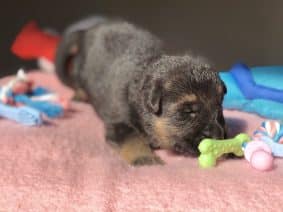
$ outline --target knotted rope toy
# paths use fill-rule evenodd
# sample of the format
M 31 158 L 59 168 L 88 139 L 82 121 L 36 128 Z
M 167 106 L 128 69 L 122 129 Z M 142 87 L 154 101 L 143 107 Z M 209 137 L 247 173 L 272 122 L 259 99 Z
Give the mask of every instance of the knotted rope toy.
M 245 158 L 251 163 L 252 167 L 262 171 L 266 171 L 273 168 L 274 157 L 283 157 L 283 124 L 278 121 L 274 121 L 268 120 L 263 122 L 259 128 L 255 131 L 252 137 L 253 141 L 248 144 L 243 146 L 245 154 Z
M 52 118 L 58 117 L 62 115 L 65 109 L 69 109 L 69 102 L 55 94 L 42 87 L 32 88 L 33 82 L 30 80 L 22 69 L 20 69 L 15 77 L 6 84 L 0 88 L 0 116 L 16 121 L 25 125 L 38 125 L 43 123 L 42 118 L 42 114 L 45 114 L 47 117 Z
M 32 108 L 24 106 L 20 107 L 18 107 L 10 106 L 15 104 L 14 100 L 12 96 L 13 92 L 22 93 L 23 90 L 29 90 L 30 86 L 31 86 L 32 82 L 28 80 L 23 70 L 21 69 L 17 72 L 17 76 L 8 82 L 8 83 L 1 87 L 0 94 L 0 117 L 2 117 L 15 121 L 24 125 L 30 126 L 39 125 L 42 123 L 42 117 L 40 113 L 36 110 Z
M 277 147 L 281 148 L 281 146 L 280 144 L 283 144 L 283 123 L 282 123 L 278 121 L 266 120 L 268 121 L 264 121 L 258 129 L 254 132 L 253 139 L 256 140 L 267 140 L 271 141 L 276 144 L 279 144 Z M 275 156 L 283 157 L 283 152 L 282 154 L 280 153 L 279 155 L 275 154 Z M 269 139 L 266 139 L 267 138 Z M 283 148 L 283 145 L 282 146 Z

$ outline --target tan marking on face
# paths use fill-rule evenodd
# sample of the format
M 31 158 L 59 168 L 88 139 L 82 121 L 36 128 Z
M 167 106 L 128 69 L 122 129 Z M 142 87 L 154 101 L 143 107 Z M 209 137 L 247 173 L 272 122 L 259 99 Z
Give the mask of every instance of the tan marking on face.
M 169 113 L 172 114 L 176 113 L 177 109 L 179 105 L 184 103 L 187 102 L 196 102 L 198 101 L 198 97 L 194 94 L 185 94 L 185 95 L 179 98 L 179 100 L 178 100 L 174 103 L 169 106 Z
M 173 142 L 175 141 L 171 140 L 171 135 L 176 134 L 178 133 L 178 129 L 173 126 L 170 126 L 170 123 L 168 119 L 164 118 L 156 118 L 153 122 L 153 128 L 156 140 L 157 140 L 159 146 L 162 148 L 168 149 L 169 148 L 175 143 Z
M 195 94 L 187 94 L 183 96 L 178 100 L 177 104 L 178 103 L 179 104 L 180 103 L 189 102 L 193 102 L 197 101 L 198 98 L 197 97 Z

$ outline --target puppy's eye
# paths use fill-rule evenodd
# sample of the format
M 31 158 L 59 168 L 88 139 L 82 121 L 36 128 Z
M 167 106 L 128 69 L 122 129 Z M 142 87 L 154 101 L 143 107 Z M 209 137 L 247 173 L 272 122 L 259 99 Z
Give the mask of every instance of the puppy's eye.
M 178 119 L 176 120 L 183 122 L 188 121 L 195 118 L 197 115 L 197 113 L 192 111 L 179 111 L 177 114 L 176 118 Z
M 177 114 L 179 120 L 185 120 L 195 118 L 198 114 L 200 110 L 200 109 L 199 105 L 195 104 L 191 105 L 185 105 L 179 110 L 178 115 Z
M 187 116 L 191 116 L 189 117 L 194 118 L 197 114 L 197 112 L 190 109 L 185 109 L 183 112 L 184 115 Z

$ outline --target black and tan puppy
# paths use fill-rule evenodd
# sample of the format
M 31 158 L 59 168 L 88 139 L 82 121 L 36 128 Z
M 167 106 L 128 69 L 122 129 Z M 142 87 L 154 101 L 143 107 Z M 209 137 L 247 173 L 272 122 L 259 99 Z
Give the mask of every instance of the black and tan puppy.
M 153 152 L 151 148 L 166 148 L 182 154 L 197 155 L 199 142 L 203 137 L 221 138 L 225 137 L 225 126 L 222 109 L 222 102 L 225 91 L 225 86 L 214 69 L 202 58 L 189 55 L 177 56 L 166 55 L 163 49 L 161 41 L 150 33 L 122 20 L 112 20 L 98 17 L 94 17 L 75 24 L 66 30 L 57 52 L 56 65 L 58 74 L 63 81 L 77 90 L 82 90 L 87 93 L 90 102 L 105 123 L 107 140 L 112 141 L 123 158 L 133 165 L 163 163 Z

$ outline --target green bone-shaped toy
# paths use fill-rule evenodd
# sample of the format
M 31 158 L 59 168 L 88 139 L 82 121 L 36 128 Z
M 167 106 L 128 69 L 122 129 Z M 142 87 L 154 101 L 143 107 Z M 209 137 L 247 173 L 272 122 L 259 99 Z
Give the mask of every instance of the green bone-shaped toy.
M 237 156 L 243 156 L 244 154 L 242 149 L 242 145 L 244 142 L 248 142 L 250 139 L 248 135 L 243 133 L 242 133 L 240 134 L 239 134 L 235 137 L 231 139 L 220 140 L 214 139 L 206 139 L 202 140 L 198 147 L 201 154 L 200 155 L 198 159 L 199 161 L 199 165 L 204 168 L 212 167 L 216 165 L 216 160 L 222 155 L 226 153 L 233 153 Z

